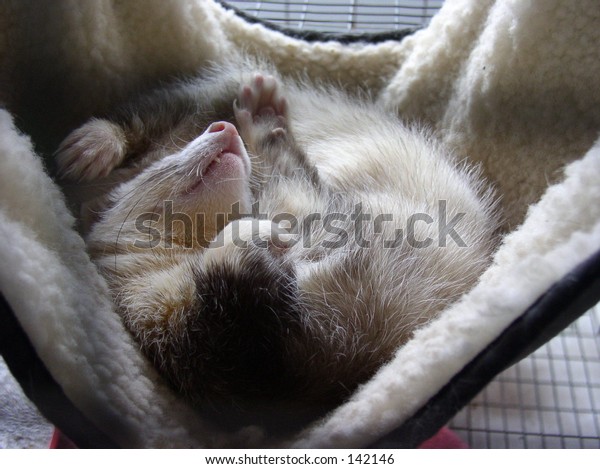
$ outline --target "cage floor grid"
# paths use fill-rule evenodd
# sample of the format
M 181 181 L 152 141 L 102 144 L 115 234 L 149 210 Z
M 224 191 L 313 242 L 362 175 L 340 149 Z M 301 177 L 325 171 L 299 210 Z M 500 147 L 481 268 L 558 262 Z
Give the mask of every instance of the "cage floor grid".
M 450 422 L 450 427 L 474 448 L 600 448 L 600 306 L 596 306 L 560 334 L 528 357 L 502 373 Z
M 444 0 L 299 0 L 295 1 L 275 0 L 252 1 L 244 0 L 227 0 L 226 3 L 260 19 L 271 22 L 284 27 L 302 30 L 313 30 L 344 33 L 351 32 L 360 33 L 423 27 L 441 6 Z

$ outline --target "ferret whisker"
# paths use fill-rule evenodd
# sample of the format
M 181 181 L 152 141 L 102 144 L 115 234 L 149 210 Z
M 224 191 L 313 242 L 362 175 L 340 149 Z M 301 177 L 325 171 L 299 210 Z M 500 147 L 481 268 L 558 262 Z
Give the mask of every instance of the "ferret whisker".
M 163 172 L 167 172 L 168 168 L 163 169 L 165 170 L 161 169 L 158 173 L 152 175 L 148 180 L 137 189 L 142 188 L 146 189 L 140 196 L 127 213 L 117 232 L 117 235 L 114 243 L 115 261 L 115 270 L 117 270 L 117 258 L 119 243 L 119 239 L 123 229 L 133 211 L 149 192 L 162 184 L 164 180 L 164 176 Z M 149 183 L 153 182 L 153 179 L 158 179 L 153 186 L 147 189 L 144 187 Z M 137 191 L 134 190 L 127 192 L 126 197 Z M 161 202 L 157 202 L 155 209 L 157 205 Z

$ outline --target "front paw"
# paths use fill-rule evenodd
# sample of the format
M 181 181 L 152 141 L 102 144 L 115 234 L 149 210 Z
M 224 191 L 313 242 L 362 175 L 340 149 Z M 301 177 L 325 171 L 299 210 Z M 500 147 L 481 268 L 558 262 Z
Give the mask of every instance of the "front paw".
M 116 167 L 121 164 L 127 154 L 127 139 L 123 128 L 112 122 L 102 119 L 92 119 L 81 127 L 69 134 L 61 144 L 56 153 L 56 162 L 61 178 L 79 181 L 90 181 L 107 176 Z
M 271 136 L 277 137 L 285 134 L 287 127 L 287 101 L 280 93 L 280 84 L 274 76 L 255 74 L 250 83 L 242 86 L 239 92 L 238 99 L 234 104 L 234 112 L 242 137 L 249 145 L 256 145 L 260 139 Z
M 206 251 L 204 258 L 206 266 L 218 264 L 227 261 L 238 265 L 243 262 L 243 258 L 250 253 L 259 251 L 279 259 L 291 246 L 291 236 L 288 232 L 269 220 L 261 220 L 253 218 L 244 218 L 229 223 L 210 244 Z

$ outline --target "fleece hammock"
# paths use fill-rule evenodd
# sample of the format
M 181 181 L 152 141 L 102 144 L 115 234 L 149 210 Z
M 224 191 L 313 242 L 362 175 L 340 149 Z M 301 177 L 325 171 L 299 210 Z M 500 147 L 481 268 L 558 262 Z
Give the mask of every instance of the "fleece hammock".
M 0 228 L 1 350 L 14 375 L 41 411 L 80 447 L 304 447 L 415 446 L 433 434 L 499 372 L 546 341 L 600 299 L 600 7 L 596 0 L 571 2 L 555 0 L 448 0 L 427 28 L 410 34 L 334 38 L 317 34 L 299 37 L 244 18 L 221 4 L 210 0 L 53 1 L 1 0 L 0 7 L 0 177 Z M 367 88 L 381 106 L 394 110 L 405 120 L 423 122 L 456 153 L 478 163 L 501 197 L 505 233 L 491 265 L 474 288 L 423 329 L 344 404 L 297 433 L 284 438 L 253 426 L 226 433 L 201 418 L 163 382 L 135 345 L 113 308 L 106 285 L 87 255 L 64 191 L 55 181 L 52 154 L 63 137 L 89 117 L 113 108 L 132 94 L 172 78 L 198 73 L 207 65 L 242 52 L 268 58 L 284 75 L 302 71 L 310 78 L 335 81 L 347 88 Z

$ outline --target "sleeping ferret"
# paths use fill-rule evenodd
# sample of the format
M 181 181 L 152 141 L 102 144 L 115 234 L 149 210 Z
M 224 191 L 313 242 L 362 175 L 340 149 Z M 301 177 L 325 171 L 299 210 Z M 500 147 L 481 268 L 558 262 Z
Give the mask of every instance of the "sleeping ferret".
M 241 421 L 277 422 L 312 418 L 339 403 L 376 372 L 415 331 L 473 286 L 490 259 L 496 226 L 493 198 L 475 169 L 455 159 L 426 132 L 408 126 L 367 100 L 330 87 L 283 79 L 273 71 L 255 71 L 245 65 L 226 65 L 196 78 L 159 89 L 106 118 L 91 120 L 65 138 L 56 155 L 61 174 L 98 193 L 83 205 L 87 246 L 93 259 L 107 281 L 125 325 L 161 374 L 199 409 L 226 423 Z

